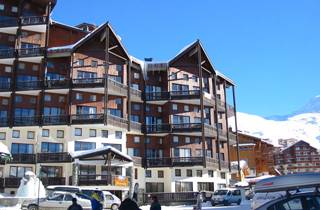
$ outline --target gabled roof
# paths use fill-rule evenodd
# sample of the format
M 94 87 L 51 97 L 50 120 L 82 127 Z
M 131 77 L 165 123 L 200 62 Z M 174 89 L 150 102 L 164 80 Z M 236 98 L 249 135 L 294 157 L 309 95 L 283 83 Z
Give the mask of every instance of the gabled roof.
M 302 140 L 300 140 L 298 141 L 297 142 L 290 145 L 282 149 L 281 152 L 282 152 L 300 143 L 308 144 L 311 148 L 313 146 L 310 146 L 310 144 Z
M 210 59 L 200 40 L 198 38 L 197 40 L 189 44 L 180 50 L 178 54 L 168 62 L 170 66 L 181 58 L 188 53 L 192 52 L 193 49 L 194 51 L 196 47 L 200 46 L 200 47 L 202 54 L 209 64 L 209 69 L 207 70 L 213 71 L 211 72 L 215 74 L 219 77 L 223 79 L 232 85 L 236 85 L 235 84 L 231 79 L 227 77 L 223 74 L 216 70 L 216 69 Z

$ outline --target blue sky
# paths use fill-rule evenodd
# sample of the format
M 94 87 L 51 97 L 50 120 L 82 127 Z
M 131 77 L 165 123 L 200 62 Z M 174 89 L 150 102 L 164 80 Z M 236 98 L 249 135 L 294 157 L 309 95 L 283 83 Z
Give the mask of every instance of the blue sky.
M 216 68 L 234 80 L 237 85 L 236 91 L 238 111 L 267 116 L 278 114 L 288 114 L 299 108 L 311 98 L 320 94 L 320 26 L 320 1 L 314 0 L 303 1 L 299 0 L 270 0 L 266 1 L 248 0 L 199 0 L 195 1 L 177 0 L 90 0 L 59 0 L 53 12 L 53 18 L 58 21 L 73 25 L 83 22 L 94 23 L 98 25 L 106 21 L 110 21 L 114 29 L 120 36 L 129 53 L 139 58 L 152 57 L 158 61 L 165 61 L 172 57 L 183 47 L 198 38 L 201 40 Z

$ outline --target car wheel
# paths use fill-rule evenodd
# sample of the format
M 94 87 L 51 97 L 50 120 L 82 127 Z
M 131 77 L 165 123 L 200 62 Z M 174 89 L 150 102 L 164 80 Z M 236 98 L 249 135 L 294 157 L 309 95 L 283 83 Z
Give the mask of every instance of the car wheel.
M 237 201 L 237 205 L 240 205 L 241 204 L 241 200 L 240 199 Z
M 215 206 L 215 204 L 212 200 L 211 202 L 211 205 L 214 206 Z
M 224 201 L 223 204 L 224 206 L 228 206 L 229 204 L 229 202 L 228 201 Z
M 118 210 L 118 205 L 117 204 L 113 204 L 111 207 L 111 210 Z
M 38 210 L 38 206 L 34 204 L 32 204 L 28 206 L 28 210 Z

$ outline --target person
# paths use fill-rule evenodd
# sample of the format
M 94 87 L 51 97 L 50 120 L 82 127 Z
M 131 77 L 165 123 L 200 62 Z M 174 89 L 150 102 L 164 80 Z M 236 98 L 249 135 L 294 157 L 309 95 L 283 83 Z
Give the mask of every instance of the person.
M 100 201 L 100 197 L 98 193 L 98 191 L 96 191 L 92 194 L 91 199 L 91 204 L 92 210 L 102 210 L 103 207 Z
M 196 205 L 194 209 L 199 210 L 203 209 L 202 208 L 202 196 L 200 192 L 197 194 L 197 200 Z
M 150 208 L 150 210 L 161 210 L 161 206 L 158 200 L 157 196 L 153 195 L 152 198 L 152 202 Z
M 141 210 L 138 206 L 136 202 L 135 202 L 131 199 L 130 198 L 126 198 L 121 204 L 119 207 L 119 210 Z
M 71 204 L 68 208 L 68 210 L 83 210 L 82 206 L 77 203 L 77 199 L 76 198 L 72 198 L 72 206 Z

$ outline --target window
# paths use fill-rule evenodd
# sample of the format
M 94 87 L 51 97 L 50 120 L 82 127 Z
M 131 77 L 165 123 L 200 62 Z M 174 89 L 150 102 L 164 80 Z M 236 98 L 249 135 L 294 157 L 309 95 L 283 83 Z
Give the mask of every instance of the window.
M 32 171 L 32 168 L 30 167 L 13 166 L 12 166 L 10 168 L 10 177 L 24 177 L 25 173 L 28 171 Z
M 51 95 L 46 94 L 44 99 L 46 102 L 50 102 L 51 100 Z
M 161 113 L 162 111 L 162 107 L 160 106 L 158 106 L 158 112 Z
M 98 62 L 94 60 L 91 61 L 91 66 L 93 67 L 97 67 L 98 66 Z
M 18 66 L 19 71 L 20 70 L 24 70 L 25 68 L 25 63 L 19 63 Z
M 20 131 L 18 130 L 13 130 L 12 133 L 12 138 L 20 138 Z
M 140 90 L 139 84 L 133 83 L 131 83 L 131 88 L 135 89 L 136 90 Z
M 120 105 L 122 104 L 122 99 L 121 98 L 117 98 L 116 100 L 115 98 L 115 104 Z
M 9 101 L 8 99 L 2 99 L 2 105 L 8 105 Z
M 28 131 L 27 134 L 27 139 L 34 139 L 35 137 L 35 132 L 33 131 Z
M 198 81 L 198 77 L 196 75 L 192 75 L 192 78 L 194 82 L 197 82 Z
M 76 93 L 76 100 L 80 100 L 79 101 L 83 100 L 83 95 L 80 93 Z
M 184 80 L 188 81 L 189 79 L 188 74 L 183 74 L 183 80 Z
M 177 78 L 177 73 L 176 72 L 172 72 L 171 77 L 172 80 L 176 80 Z
M 175 176 L 177 177 L 181 177 L 181 169 L 175 169 Z
M 186 172 L 186 176 L 188 177 L 192 177 L 192 169 L 187 169 Z
M 82 128 L 75 128 L 75 136 L 82 136 Z
M 32 65 L 32 71 L 38 71 L 39 70 L 39 66 L 37 65 Z
M 197 178 L 198 177 L 202 177 L 202 170 L 197 170 L 196 173 Z
M 201 142 L 199 137 L 196 137 L 194 140 L 195 143 L 200 144 Z
M 64 138 L 64 130 L 57 130 L 57 138 Z
M 140 118 L 139 115 L 130 115 L 130 120 L 134 122 L 140 122 Z
M 128 155 L 131 156 L 140 156 L 140 150 L 137 148 L 128 148 Z
M 189 106 L 188 105 L 184 105 L 184 111 L 187 112 L 189 111 Z
M 150 137 L 146 137 L 145 142 L 145 144 L 150 144 L 151 142 L 151 141 Z
M 194 108 L 194 112 L 198 113 L 199 111 L 199 107 L 195 106 Z
M 177 136 L 173 136 L 173 143 L 177 144 L 179 141 L 179 137 Z
M 193 190 L 193 182 L 180 182 L 176 181 L 175 184 L 175 192 L 192 192 Z
M 90 100 L 91 102 L 95 102 L 96 100 L 96 95 L 90 95 L 89 101 Z
M 133 110 L 136 111 L 140 111 L 141 106 L 139 105 L 141 104 L 135 104 L 137 103 L 133 104 Z
M 101 130 L 101 136 L 105 138 L 108 138 L 108 130 Z
M 116 139 L 122 139 L 122 131 L 116 131 L 115 134 Z
M 149 112 L 150 110 L 150 105 L 146 105 L 146 112 Z
M 190 137 L 185 137 L 185 143 L 187 144 L 191 143 Z
M 12 67 L 10 66 L 5 66 L 5 72 L 7 73 L 11 73 L 12 71 Z
M 139 73 L 134 73 L 134 79 L 139 79 L 140 77 Z
M 178 109 L 178 105 L 176 104 L 172 104 L 172 109 L 173 111 L 177 111 Z
M 220 172 L 220 175 L 221 179 L 226 179 L 226 173 L 224 172 Z
M 49 137 L 49 129 L 43 129 L 42 132 L 42 137 Z
M 95 149 L 96 147 L 96 143 L 94 142 L 89 142 L 75 141 L 75 151 L 88 150 Z
M 163 170 L 159 170 L 158 173 L 158 178 L 164 178 L 164 171 Z
M 163 139 L 161 138 L 159 138 L 159 144 L 163 144 Z
M 134 143 L 140 143 L 140 137 L 138 136 L 134 136 Z
M 145 173 L 145 177 L 150 178 L 152 177 L 152 171 L 150 170 L 146 170 Z
M 0 140 L 5 140 L 6 138 L 6 133 L 4 132 L 0 132 Z
M 78 62 L 79 67 L 80 66 L 84 66 L 84 59 L 79 59 Z
M 4 8 L 4 4 L 0 4 L 0 10 L 3 11 L 4 11 L 5 7 Z
M 31 104 L 36 104 L 36 97 L 32 97 L 29 99 Z
M 159 192 L 164 192 L 164 183 L 156 182 L 146 182 L 146 193 Z
M 214 177 L 214 171 L 212 170 L 208 170 L 208 176 L 210 177 Z
M 198 189 L 198 191 L 209 191 L 213 192 L 214 190 L 214 183 L 212 182 L 199 182 L 197 183 Z
M 90 129 L 89 132 L 89 137 L 96 137 L 96 129 Z
M 11 148 L 11 153 L 14 154 L 33 154 L 33 145 L 31 144 L 24 144 L 12 143 Z
M 63 144 L 61 143 L 56 143 L 46 142 L 42 142 L 41 145 L 41 152 L 48 153 L 56 153 L 63 152 Z
M 16 6 L 12 6 L 11 8 L 11 12 L 16 13 L 18 12 L 18 7 Z
M 21 103 L 22 101 L 22 96 L 15 96 L 15 102 L 17 103 Z
M 58 103 L 63 103 L 65 101 L 65 97 L 63 96 L 59 96 L 58 101 L 60 102 Z

